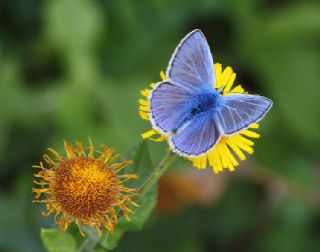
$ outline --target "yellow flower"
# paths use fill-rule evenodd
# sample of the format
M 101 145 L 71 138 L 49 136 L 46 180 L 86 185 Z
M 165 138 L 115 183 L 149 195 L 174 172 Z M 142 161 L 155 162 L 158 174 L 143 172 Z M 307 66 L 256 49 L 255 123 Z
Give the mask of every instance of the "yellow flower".
M 238 160 L 245 160 L 246 158 L 245 153 L 252 154 L 254 142 L 250 138 L 258 138 L 261 136 L 251 129 L 259 129 L 259 124 L 254 122 L 249 128 L 231 136 L 222 136 L 218 143 L 207 153 L 201 156 L 194 158 L 187 158 L 192 162 L 194 166 L 200 169 L 205 169 L 208 165 L 212 167 L 214 172 L 217 173 L 222 172 L 224 168 L 233 171 L 235 167 L 239 165 Z M 216 78 L 216 82 L 214 88 L 217 89 L 223 88 L 223 92 L 222 95 L 227 95 L 231 93 L 245 93 L 245 91 L 241 85 L 233 86 L 236 76 L 231 67 L 226 67 L 223 71 L 221 63 L 215 63 L 214 67 Z M 149 120 L 150 106 L 147 98 L 151 90 L 155 87 L 154 83 L 150 85 L 151 89 L 145 89 L 141 91 L 143 98 L 139 99 L 139 114 L 142 119 Z M 142 134 L 142 138 L 158 142 L 167 140 L 166 136 L 162 135 L 154 129 L 152 129 Z M 163 71 L 159 74 L 163 81 L 167 78 Z
M 35 194 L 35 202 L 45 203 L 47 211 L 42 214 L 48 216 L 54 213 L 56 222 L 61 230 L 65 231 L 71 222 L 75 222 L 78 226 L 81 234 L 84 235 L 81 225 L 91 226 L 97 230 L 101 236 L 103 227 L 113 233 L 117 220 L 117 209 L 121 209 L 124 216 L 129 220 L 129 215 L 134 212 L 128 207 L 131 205 L 138 206 L 131 198 L 136 194 L 136 189 L 126 187 L 123 182 L 129 179 L 133 179 L 137 178 L 137 174 L 124 174 L 120 175 L 117 173 L 132 161 L 115 161 L 119 156 L 112 156 L 114 149 L 101 144 L 101 151 L 95 151 L 90 138 L 87 154 L 81 142 L 77 142 L 75 147 L 64 141 L 64 145 L 66 156 L 62 156 L 52 148 L 47 148 L 53 157 L 46 155 L 43 156 L 46 166 L 41 161 L 39 166 L 32 166 L 40 170 L 34 175 L 37 179 L 33 182 L 40 187 L 31 189 Z M 99 152 L 99 157 L 95 158 L 95 152 Z

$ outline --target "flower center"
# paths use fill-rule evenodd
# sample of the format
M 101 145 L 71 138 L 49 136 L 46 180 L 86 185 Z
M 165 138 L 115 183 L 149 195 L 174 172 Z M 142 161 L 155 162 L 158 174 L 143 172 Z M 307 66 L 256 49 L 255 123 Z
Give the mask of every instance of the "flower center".
M 103 162 L 89 158 L 77 158 L 66 160 L 56 167 L 55 175 L 56 175 L 52 190 L 54 195 L 61 205 L 62 207 L 67 213 L 76 218 L 89 218 L 99 213 L 107 211 L 116 201 L 119 189 L 119 185 L 117 177 L 113 170 L 105 166 Z

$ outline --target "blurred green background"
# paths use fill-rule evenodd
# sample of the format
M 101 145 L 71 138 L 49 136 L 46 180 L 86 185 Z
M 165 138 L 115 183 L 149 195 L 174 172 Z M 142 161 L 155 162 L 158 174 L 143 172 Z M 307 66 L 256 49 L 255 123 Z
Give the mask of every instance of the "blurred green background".
M 41 217 L 42 205 L 32 203 L 32 165 L 37 164 L 48 145 L 62 152 L 62 140 L 86 142 L 89 135 L 97 146 L 102 143 L 115 146 L 120 154 L 140 141 L 140 134 L 149 129 L 149 124 L 139 118 L 137 101 L 140 89 L 146 88 L 149 83 L 159 80 L 159 70 L 165 70 L 172 52 L 182 37 L 192 29 L 199 28 L 206 35 L 216 62 L 232 66 L 237 75 L 237 83 L 241 83 L 249 92 L 262 94 L 274 100 L 274 106 L 261 125 L 262 138 L 256 141 L 255 154 L 233 173 L 214 174 L 210 171 L 195 171 L 187 161 L 177 161 L 171 171 L 177 183 L 187 172 L 190 177 L 203 175 L 203 182 L 196 184 L 195 189 L 214 183 L 213 192 L 204 201 L 196 199 L 173 210 L 163 201 L 141 232 L 126 233 L 116 251 L 158 252 L 167 251 L 201 252 L 214 251 L 317 251 L 320 247 L 320 157 L 320 3 L 316 0 L 245 0 L 241 1 L 221 0 L 184 1 L 180 0 L 89 0 L 0 0 L 0 251 L 44 251 L 39 235 L 40 227 L 55 227 L 52 218 Z M 161 198 L 184 192 L 184 187 L 178 184 L 170 187 L 160 186 Z M 163 156 L 165 144 L 150 143 L 154 164 Z M 172 204 L 180 204 L 176 198 Z

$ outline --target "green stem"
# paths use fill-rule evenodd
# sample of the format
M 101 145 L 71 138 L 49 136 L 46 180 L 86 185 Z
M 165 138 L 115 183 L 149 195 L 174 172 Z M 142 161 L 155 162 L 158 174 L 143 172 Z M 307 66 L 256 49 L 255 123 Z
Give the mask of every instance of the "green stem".
M 78 251 L 79 252 L 90 252 L 95 248 L 98 243 L 100 239 L 100 237 L 97 231 L 92 229 L 93 230 L 88 231 L 87 234 L 88 235 L 87 237 L 82 244 Z
M 140 198 L 141 197 L 150 190 L 159 179 L 162 175 L 169 167 L 176 157 L 176 154 L 169 152 L 164 157 L 160 162 L 152 173 L 144 183 L 141 188 L 140 193 L 138 197 Z

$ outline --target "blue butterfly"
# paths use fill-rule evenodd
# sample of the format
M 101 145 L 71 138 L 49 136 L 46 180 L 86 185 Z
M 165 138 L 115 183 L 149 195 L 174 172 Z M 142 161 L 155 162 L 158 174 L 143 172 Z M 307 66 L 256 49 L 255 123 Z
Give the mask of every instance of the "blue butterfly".
M 259 122 L 270 109 L 272 105 L 272 100 L 261 96 L 245 94 L 229 94 L 226 96 L 222 96 L 222 90 L 214 90 L 215 76 L 212 57 L 209 46 L 202 32 L 198 29 L 191 32 L 184 37 L 175 50 L 171 58 L 166 73 L 168 80 L 157 83 L 155 87 L 150 94 L 149 98 L 149 102 L 151 109 L 150 118 L 153 128 L 162 134 L 168 137 L 168 141 L 173 151 L 185 157 L 196 157 L 205 154 L 213 148 L 222 136 L 227 136 L 235 134 L 247 128 L 253 123 Z

